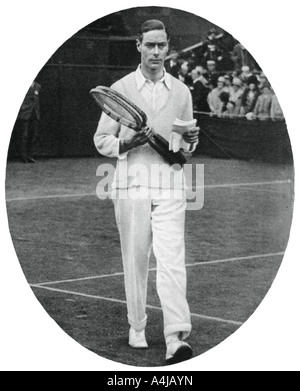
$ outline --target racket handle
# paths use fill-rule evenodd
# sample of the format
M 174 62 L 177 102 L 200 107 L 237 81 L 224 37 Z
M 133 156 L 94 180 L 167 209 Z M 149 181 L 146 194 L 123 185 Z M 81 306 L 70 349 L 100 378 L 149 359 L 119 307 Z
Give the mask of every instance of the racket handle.
M 187 161 L 187 160 L 184 155 L 181 151 L 175 152 L 171 150 L 169 150 L 169 143 L 163 137 L 156 133 L 150 141 L 148 142 L 151 147 L 164 158 L 164 160 L 170 164 L 171 165 L 179 165 L 181 169 L 183 166 Z

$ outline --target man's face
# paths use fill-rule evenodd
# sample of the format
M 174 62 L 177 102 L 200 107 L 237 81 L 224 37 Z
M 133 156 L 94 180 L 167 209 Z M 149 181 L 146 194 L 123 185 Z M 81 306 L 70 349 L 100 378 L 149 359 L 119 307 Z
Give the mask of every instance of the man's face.
M 163 69 L 165 59 L 168 52 L 168 44 L 167 35 L 164 30 L 153 30 L 143 34 L 142 42 L 137 41 L 137 48 L 141 55 L 141 61 L 142 65 L 153 71 Z
M 192 80 L 196 80 L 199 76 L 197 71 L 195 69 L 191 71 L 191 76 Z

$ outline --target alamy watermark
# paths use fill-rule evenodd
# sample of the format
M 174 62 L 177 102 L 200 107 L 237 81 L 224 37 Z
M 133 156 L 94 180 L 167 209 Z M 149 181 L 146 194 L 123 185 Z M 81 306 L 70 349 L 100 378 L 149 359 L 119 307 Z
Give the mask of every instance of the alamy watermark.
M 100 179 L 97 184 L 96 191 L 97 197 L 102 200 L 109 198 L 112 199 L 116 198 L 145 199 L 158 196 L 167 199 L 181 199 L 185 198 L 187 201 L 187 210 L 200 210 L 204 204 L 204 164 L 185 164 L 183 168 L 177 165 L 170 166 L 166 164 L 152 164 L 149 171 L 149 166 L 142 164 L 134 164 L 128 165 L 126 161 L 121 163 L 116 171 L 114 164 L 105 163 L 98 166 L 96 174 Z

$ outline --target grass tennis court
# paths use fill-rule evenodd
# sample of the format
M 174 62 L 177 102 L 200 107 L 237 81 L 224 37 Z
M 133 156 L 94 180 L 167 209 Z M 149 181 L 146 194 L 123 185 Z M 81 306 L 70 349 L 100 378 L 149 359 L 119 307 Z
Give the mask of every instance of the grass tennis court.
M 96 195 L 96 186 L 99 180 L 95 173 L 99 164 L 111 161 L 106 158 L 43 159 L 32 165 L 11 161 L 7 164 L 6 190 L 7 207 L 10 230 L 15 249 L 26 278 L 36 296 L 47 312 L 65 332 L 86 348 L 107 359 L 134 366 L 149 367 L 161 366 L 164 360 L 165 350 L 162 326 L 162 315 L 155 285 L 155 259 L 151 259 L 148 290 L 148 324 L 146 333 L 149 346 L 148 350 L 138 351 L 128 346 L 128 329 L 119 238 L 114 218 L 112 200 L 99 200 Z M 293 209 L 293 166 L 198 157 L 193 157 L 189 162 L 204 164 L 204 206 L 200 211 L 187 210 L 186 227 L 186 258 L 188 282 L 188 299 L 192 315 L 193 330 L 188 340 L 197 356 L 216 346 L 233 333 L 251 316 L 268 291 L 279 269 L 288 241 Z

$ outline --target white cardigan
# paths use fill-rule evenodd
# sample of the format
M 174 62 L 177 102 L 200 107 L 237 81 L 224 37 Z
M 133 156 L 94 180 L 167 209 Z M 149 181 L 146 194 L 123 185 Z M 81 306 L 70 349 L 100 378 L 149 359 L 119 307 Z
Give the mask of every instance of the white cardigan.
M 97 149 L 101 155 L 114 158 L 118 158 L 114 179 L 112 184 L 112 188 L 128 188 L 134 186 L 141 186 L 153 188 L 172 188 L 181 189 L 185 188 L 185 183 L 183 170 L 175 171 L 170 165 L 166 164 L 162 157 L 147 144 L 132 149 L 126 153 L 121 155 L 119 153 L 119 143 L 120 139 L 135 131 L 128 128 L 115 121 L 104 113 L 102 113 L 94 138 L 94 142 Z M 158 111 L 154 113 L 148 103 L 144 101 L 137 87 L 136 83 L 135 72 L 132 72 L 115 83 L 111 87 L 129 99 L 142 110 L 146 113 L 148 120 L 147 124 L 153 128 L 156 133 L 158 133 L 168 140 L 172 131 L 172 125 L 176 118 L 185 121 L 189 121 L 193 119 L 192 97 L 187 86 L 177 79 L 170 75 L 171 81 L 171 86 L 166 104 Z M 162 180 L 159 181 L 156 174 L 158 166 Z M 168 178 L 172 178 L 171 182 Z

